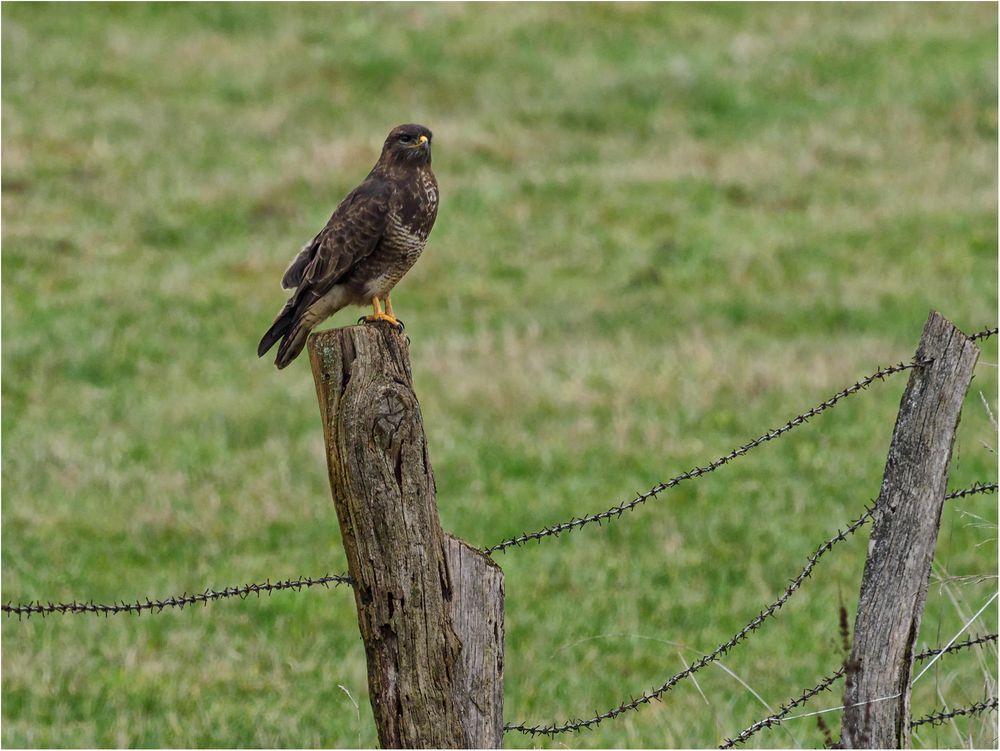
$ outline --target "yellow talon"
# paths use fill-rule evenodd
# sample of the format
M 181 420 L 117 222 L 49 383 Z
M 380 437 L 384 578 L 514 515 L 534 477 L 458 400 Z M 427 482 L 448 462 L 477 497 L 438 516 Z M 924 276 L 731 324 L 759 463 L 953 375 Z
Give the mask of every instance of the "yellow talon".
M 399 323 L 392 313 L 392 309 L 388 299 L 386 301 L 388 312 L 383 312 L 381 302 L 377 296 L 372 298 L 373 314 L 365 317 L 365 321 L 371 322 L 376 321 L 386 321 L 394 325 L 399 325 Z

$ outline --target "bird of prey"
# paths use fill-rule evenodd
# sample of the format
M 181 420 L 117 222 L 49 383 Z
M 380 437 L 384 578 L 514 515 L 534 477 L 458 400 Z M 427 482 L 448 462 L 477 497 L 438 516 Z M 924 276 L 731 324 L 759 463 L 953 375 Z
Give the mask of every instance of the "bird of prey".
M 363 182 L 346 196 L 333 213 L 326 225 L 297 255 L 284 273 L 281 283 L 283 289 L 295 290 L 259 343 L 257 356 L 262 356 L 280 339 L 275 365 L 281 370 L 301 353 L 310 330 L 346 305 L 373 305 L 373 314 L 366 317 L 367 322 L 383 320 L 398 325 L 389 297 L 391 291 L 421 254 L 435 220 L 438 206 L 438 187 L 431 168 L 431 131 L 422 125 L 404 124 L 393 129 L 385 140 L 380 158 Z

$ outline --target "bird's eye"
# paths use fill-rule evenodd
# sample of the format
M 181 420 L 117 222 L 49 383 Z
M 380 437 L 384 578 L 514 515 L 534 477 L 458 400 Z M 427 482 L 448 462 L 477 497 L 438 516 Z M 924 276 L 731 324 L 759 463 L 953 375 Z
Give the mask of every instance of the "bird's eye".
M 413 140 L 411 136 L 409 135 L 404 134 L 399 137 L 400 142 L 405 143 L 409 143 Z

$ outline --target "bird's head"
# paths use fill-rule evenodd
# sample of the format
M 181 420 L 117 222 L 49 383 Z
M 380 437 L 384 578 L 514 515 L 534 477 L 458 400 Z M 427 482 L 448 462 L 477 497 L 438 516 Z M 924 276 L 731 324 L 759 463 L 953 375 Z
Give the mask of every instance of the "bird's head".
M 404 124 L 396 127 L 391 131 L 385 141 L 380 161 L 401 165 L 417 166 L 422 165 L 429 165 L 431 161 L 431 147 L 432 133 L 428 128 L 417 124 Z

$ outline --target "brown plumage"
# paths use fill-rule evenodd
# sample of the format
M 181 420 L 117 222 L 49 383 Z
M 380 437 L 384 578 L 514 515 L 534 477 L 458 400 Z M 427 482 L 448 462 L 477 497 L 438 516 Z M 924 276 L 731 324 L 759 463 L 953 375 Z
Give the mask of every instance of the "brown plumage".
M 373 314 L 366 320 L 386 320 L 396 323 L 389 297 L 391 291 L 420 255 L 436 218 L 438 202 L 437 184 L 431 168 L 431 132 L 421 125 L 405 124 L 394 128 L 386 138 L 380 158 L 364 181 L 340 203 L 323 229 L 298 254 L 284 273 L 281 287 L 295 290 L 259 344 L 258 355 L 262 356 L 280 339 L 275 365 L 283 369 L 300 353 L 311 329 L 345 306 L 373 304 Z M 381 300 L 386 302 L 386 312 L 382 311 Z

